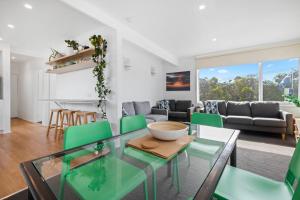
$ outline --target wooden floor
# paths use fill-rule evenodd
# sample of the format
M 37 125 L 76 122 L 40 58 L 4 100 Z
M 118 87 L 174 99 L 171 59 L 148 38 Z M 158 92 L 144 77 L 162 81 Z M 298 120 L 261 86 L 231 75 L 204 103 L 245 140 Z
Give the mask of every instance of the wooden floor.
M 26 185 L 22 176 L 21 172 L 19 168 L 19 164 L 24 161 L 29 160 L 45 155 L 56 152 L 62 150 L 62 140 L 55 140 L 54 136 L 54 132 L 50 132 L 49 138 L 46 135 L 46 130 L 48 129 L 40 124 L 32 123 L 19 119 L 12 119 L 12 133 L 8 134 L 0 134 L 0 198 L 1 198 L 24 188 Z

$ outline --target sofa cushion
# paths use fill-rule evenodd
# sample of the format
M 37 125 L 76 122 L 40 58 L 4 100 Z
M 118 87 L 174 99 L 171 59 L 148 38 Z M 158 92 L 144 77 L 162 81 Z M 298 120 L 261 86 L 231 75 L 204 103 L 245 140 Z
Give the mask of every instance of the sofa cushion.
M 254 125 L 258 126 L 275 127 L 286 127 L 286 123 L 285 121 L 281 119 L 271 118 L 264 118 L 256 117 L 258 118 L 253 118 Z
M 218 103 L 218 110 L 220 115 L 227 115 L 226 112 L 226 102 L 221 100 L 222 101 L 217 101 Z
M 187 116 L 187 112 L 173 111 L 169 111 L 168 115 L 170 116 L 168 117 L 179 118 L 186 118 Z
M 239 102 L 229 101 L 227 104 L 227 115 L 231 115 L 244 116 L 249 116 L 250 118 L 251 114 L 250 103 L 248 102 Z
M 160 100 L 158 103 L 158 108 L 160 109 L 167 110 L 171 109 L 169 107 L 169 101 L 167 100 Z
M 191 101 L 187 100 L 185 101 L 176 101 L 176 108 L 175 106 L 176 111 L 187 112 L 188 108 L 190 108 L 192 105 Z
M 169 101 L 169 107 L 171 111 L 175 111 L 176 110 L 176 106 L 175 101 L 176 100 L 172 99 L 167 101 Z
M 275 118 L 279 118 L 279 103 L 273 102 L 252 102 L 251 104 L 251 108 L 252 116 L 254 117 L 258 117 Z
M 123 103 L 122 104 L 122 112 L 123 116 L 132 116 L 136 114 L 135 111 L 134 105 L 133 102 L 125 102 Z
M 228 117 L 227 115 L 226 122 L 227 123 L 236 124 L 251 125 L 253 124 L 253 118 L 248 116 L 243 116 L 229 115 Z
M 151 113 L 150 101 L 149 103 L 149 101 L 146 101 L 142 102 L 132 102 L 134 103 L 135 113 L 139 115 L 141 114 L 142 115 L 147 115 Z
M 147 119 L 150 119 L 156 122 L 159 121 L 167 121 L 168 120 L 168 116 L 164 115 L 153 114 L 150 114 L 145 116 Z

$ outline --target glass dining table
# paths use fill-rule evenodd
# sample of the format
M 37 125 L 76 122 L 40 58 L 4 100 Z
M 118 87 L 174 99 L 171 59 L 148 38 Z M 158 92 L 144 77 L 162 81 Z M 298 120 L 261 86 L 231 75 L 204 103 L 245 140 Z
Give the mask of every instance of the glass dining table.
M 171 158 L 167 159 L 162 158 L 149 153 L 142 152 L 126 145 L 129 140 L 141 137 L 150 134 L 148 129 L 144 129 L 117 136 L 68 150 L 63 151 L 22 163 L 20 167 L 22 171 L 29 188 L 29 199 L 73 199 L 102 199 L 106 200 L 113 199 L 176 199 L 197 199 L 204 200 L 211 199 L 218 182 L 227 163 L 235 167 L 236 163 L 236 144 L 239 133 L 237 130 L 196 125 L 192 125 L 190 133 L 193 137 L 193 141 Z M 150 157 L 146 163 L 142 156 Z M 158 187 L 154 195 L 154 187 Z

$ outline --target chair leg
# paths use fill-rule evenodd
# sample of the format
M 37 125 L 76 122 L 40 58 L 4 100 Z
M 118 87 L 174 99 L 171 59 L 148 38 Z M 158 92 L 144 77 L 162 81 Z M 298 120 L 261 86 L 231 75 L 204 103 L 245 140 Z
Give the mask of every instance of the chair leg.
M 148 192 L 147 179 L 145 180 L 143 186 L 144 184 L 144 196 L 145 200 L 148 200 Z
M 60 126 L 60 130 L 63 130 L 64 123 L 65 113 L 63 113 L 62 112 L 61 117 L 60 124 L 61 122 Z
M 152 175 L 152 179 L 153 193 L 153 199 L 156 200 L 157 190 L 157 185 L 156 174 L 156 170 L 153 169 L 152 171 L 153 171 Z
M 179 194 L 180 190 L 180 182 L 179 169 L 178 164 L 179 166 L 178 161 L 178 156 L 176 156 L 175 161 L 175 168 L 176 172 L 175 170 L 176 175 L 176 179 L 177 191 Z
M 186 156 L 188 159 L 188 167 L 190 167 L 190 157 L 187 151 L 188 150 L 185 150 Z
M 176 186 L 178 194 L 180 191 L 180 180 L 179 175 L 178 160 L 178 156 L 177 156 L 171 161 L 173 161 L 172 164 L 173 165 L 172 170 L 172 184 L 173 186 L 175 181 L 176 182 Z
M 283 133 L 281 135 L 282 140 L 284 141 L 286 137 L 286 135 L 287 134 Z
M 96 114 L 93 114 L 93 117 L 95 123 L 96 121 Z
M 84 115 L 84 122 L 82 123 L 87 124 L 88 121 L 87 116 L 88 115 Z
M 71 125 L 71 116 L 72 114 L 71 113 L 67 115 L 67 126 L 70 127 Z
M 60 116 L 60 112 L 58 110 L 57 113 L 56 118 L 55 131 L 55 138 L 57 135 L 58 125 Z
M 51 128 L 52 122 L 53 112 L 51 111 L 49 122 L 47 132 L 47 136 L 48 136 Z
M 83 124 L 82 123 L 81 120 L 81 116 L 79 116 L 78 121 L 79 121 L 79 125 Z
M 74 115 L 75 114 L 71 113 L 71 118 L 73 127 L 75 125 L 76 125 L 74 121 Z

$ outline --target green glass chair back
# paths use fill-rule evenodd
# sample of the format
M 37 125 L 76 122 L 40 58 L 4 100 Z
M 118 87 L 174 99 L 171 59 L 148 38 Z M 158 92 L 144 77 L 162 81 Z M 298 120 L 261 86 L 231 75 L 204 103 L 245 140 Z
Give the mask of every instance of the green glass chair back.
M 112 137 L 112 133 L 110 125 L 108 121 L 100 121 L 102 122 L 98 122 L 90 123 L 78 126 L 73 126 L 66 128 L 64 136 L 64 149 L 68 149 L 76 147 L 94 142 L 99 140 L 106 139 Z
M 196 124 L 209 126 L 218 127 L 222 128 L 223 126 L 223 122 L 221 116 L 216 114 L 197 113 L 193 113 L 191 119 L 191 124 Z
M 137 115 L 133 116 L 130 116 L 122 117 L 120 121 L 120 134 L 124 134 L 130 132 L 140 130 L 146 128 L 147 126 L 146 120 L 144 115 Z
M 288 171 L 286 176 L 285 181 L 287 183 L 292 187 L 295 181 L 296 180 L 299 184 L 297 185 L 300 185 L 300 142 L 298 142 L 295 149 L 289 165 Z M 298 186 L 299 189 L 297 190 L 300 190 L 300 187 Z M 299 194 L 300 192 L 300 191 L 298 192 Z

